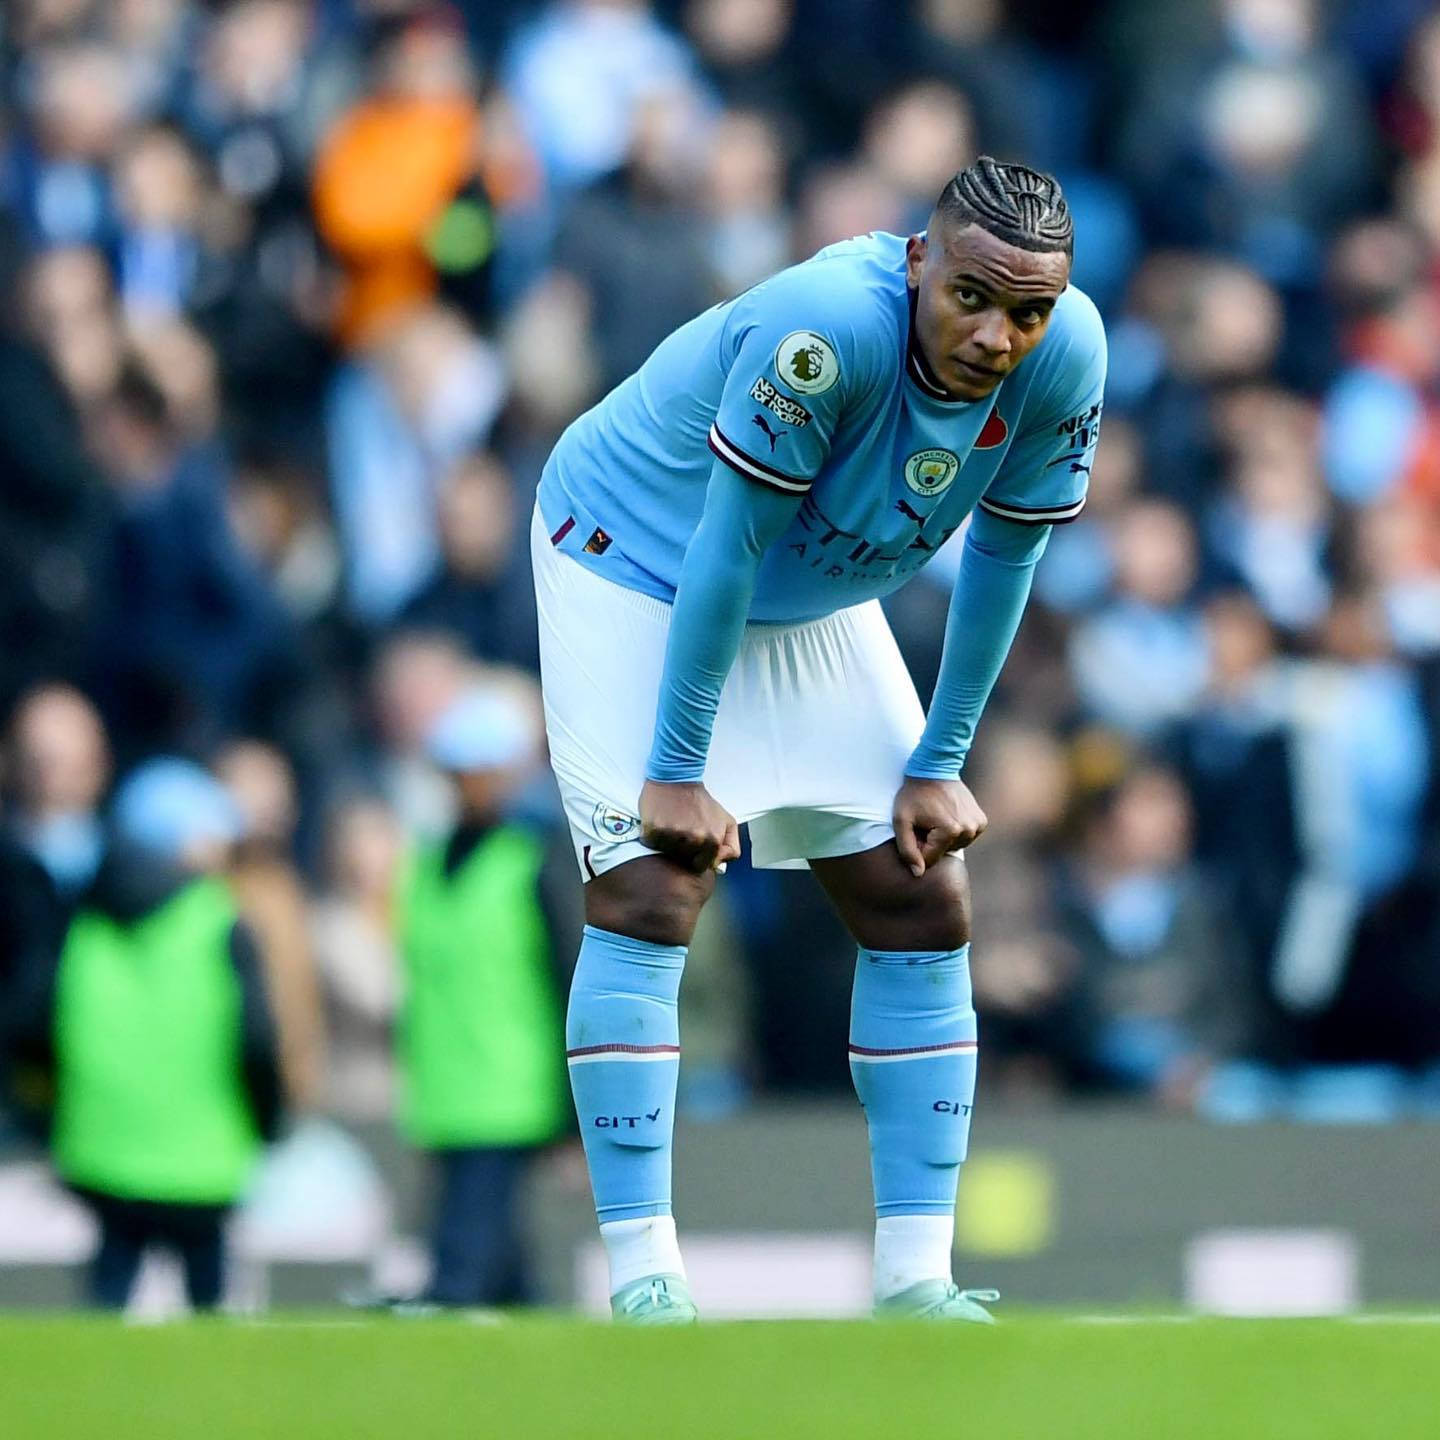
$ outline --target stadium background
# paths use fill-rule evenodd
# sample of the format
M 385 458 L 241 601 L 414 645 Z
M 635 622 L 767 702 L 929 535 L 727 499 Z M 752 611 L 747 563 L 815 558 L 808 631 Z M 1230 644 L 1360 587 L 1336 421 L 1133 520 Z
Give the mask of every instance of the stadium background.
M 291 1121 L 236 1243 L 285 1264 L 241 1270 L 242 1297 L 322 1300 L 373 1256 L 410 1276 L 423 1177 L 392 1135 L 394 957 L 386 922 L 389 878 L 403 844 L 446 824 L 445 793 L 421 755 L 421 736 L 479 665 L 535 673 L 524 524 L 541 463 L 561 429 L 695 311 L 839 237 L 920 227 L 945 177 L 981 149 L 1056 171 L 1077 215 L 1076 279 L 1105 312 L 1112 351 L 1105 425 L 1085 517 L 1054 535 L 1025 626 L 975 747 L 970 777 L 993 826 L 974 854 L 976 988 L 985 1041 L 964 1273 L 993 1268 L 1034 1300 L 1236 1299 L 1236 1268 L 1301 1308 L 1440 1295 L 1422 1252 L 1434 1211 L 1433 1133 L 1409 1122 L 1440 1117 L 1440 412 L 1440 23 L 1424 0 L 914 0 L 555 0 L 437 5 L 399 0 L 20 0 L 4 8 L 0 175 L 0 703 L 10 717 L 3 775 L 7 922 L 28 912 L 26 886 L 75 884 L 78 847 L 117 779 L 157 753 L 194 756 L 230 785 L 249 821 L 238 857 L 279 1015 Z M 807 879 L 739 864 L 725 879 L 686 976 L 681 1166 L 743 1176 L 755 1153 L 810 1155 L 772 1215 L 681 1170 L 680 1201 L 707 1231 L 811 1230 L 831 1274 L 866 1228 L 862 1145 L 843 1054 L 852 949 Z M 45 1172 L 18 1112 L 0 1144 L 0 1300 L 62 1297 L 91 1237 Z M 534 1215 L 551 1299 L 582 1283 L 571 1250 L 589 1222 L 574 1151 L 561 1148 L 538 1177 Z M 940 559 L 888 607 L 921 691 L 934 680 L 950 572 Z M 0 1015 L 17 1014 L 27 985 L 23 945 L 6 933 Z M 816 1211 L 836 1167 L 857 1183 Z

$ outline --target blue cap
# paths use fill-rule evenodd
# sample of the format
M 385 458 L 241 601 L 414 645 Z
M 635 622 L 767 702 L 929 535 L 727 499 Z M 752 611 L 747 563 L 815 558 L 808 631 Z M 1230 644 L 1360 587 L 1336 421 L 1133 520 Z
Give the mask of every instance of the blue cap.
M 166 756 L 145 762 L 129 774 L 116 793 L 112 814 L 117 835 L 130 843 L 174 860 L 196 842 L 214 841 L 227 844 L 239 838 L 244 829 L 241 811 L 228 790 L 206 770 L 191 761 Z
M 477 686 L 465 691 L 441 713 L 426 736 L 425 749 L 430 759 L 444 770 L 462 773 L 504 768 L 526 760 L 534 751 L 536 738 L 532 719 L 520 700 L 505 691 Z

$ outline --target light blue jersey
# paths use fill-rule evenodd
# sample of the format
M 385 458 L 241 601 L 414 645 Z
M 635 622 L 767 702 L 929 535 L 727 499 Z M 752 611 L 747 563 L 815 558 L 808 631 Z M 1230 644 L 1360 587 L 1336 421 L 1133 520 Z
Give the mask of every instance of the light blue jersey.
M 697 317 L 665 340 L 638 371 L 566 430 L 546 467 L 539 493 L 541 512 L 558 548 L 615 583 L 673 601 L 686 551 L 701 515 L 715 457 L 752 481 L 802 498 L 793 522 L 760 562 L 748 615 L 755 621 L 788 623 L 816 618 L 894 591 L 930 559 L 977 505 L 1001 519 L 1041 525 L 1071 521 L 1083 507 L 1102 406 L 1106 340 L 1093 302 L 1072 286 L 1061 295 L 1041 343 L 987 398 L 972 402 L 946 399 L 914 341 L 903 237 L 877 232 L 835 245 Z

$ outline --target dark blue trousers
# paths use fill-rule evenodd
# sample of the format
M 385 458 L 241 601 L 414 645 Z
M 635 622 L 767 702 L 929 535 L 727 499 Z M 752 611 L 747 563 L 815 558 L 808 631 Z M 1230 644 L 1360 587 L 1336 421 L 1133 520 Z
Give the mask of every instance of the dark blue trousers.
M 427 1298 L 448 1305 L 498 1305 L 527 1303 L 534 1297 L 520 1224 L 519 1199 L 521 1184 L 537 1152 L 528 1148 L 452 1148 L 433 1152 L 440 1184 L 433 1233 L 434 1270 Z
M 90 1267 L 89 1288 L 91 1304 L 104 1309 L 123 1309 L 128 1303 L 146 1250 L 152 1246 L 172 1251 L 182 1264 L 187 1295 L 194 1310 L 208 1310 L 217 1307 L 222 1293 L 224 1273 L 223 1225 L 230 1207 L 163 1203 L 124 1199 L 77 1188 L 76 1193 L 91 1207 L 100 1227 L 100 1245 Z

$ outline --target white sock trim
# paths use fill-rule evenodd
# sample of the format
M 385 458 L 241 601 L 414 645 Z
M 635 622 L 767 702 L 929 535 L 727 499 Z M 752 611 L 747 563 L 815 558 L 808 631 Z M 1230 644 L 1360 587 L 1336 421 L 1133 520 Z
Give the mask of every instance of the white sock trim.
M 685 1275 L 673 1216 L 654 1216 L 606 1222 L 600 1225 L 600 1235 L 606 1250 L 610 1274 L 610 1292 L 613 1296 L 624 1287 L 648 1276 L 659 1274 Z
M 873 1276 L 875 1300 L 883 1301 L 923 1280 L 938 1279 L 950 1280 L 954 1225 L 953 1214 L 934 1215 L 916 1214 L 878 1217 L 876 1223 Z

